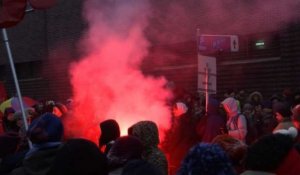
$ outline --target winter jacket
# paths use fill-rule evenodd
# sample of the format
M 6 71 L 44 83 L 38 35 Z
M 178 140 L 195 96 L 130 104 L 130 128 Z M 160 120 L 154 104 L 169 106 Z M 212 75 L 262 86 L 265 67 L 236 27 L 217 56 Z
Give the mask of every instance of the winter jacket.
M 226 124 L 228 132 L 229 135 L 244 142 L 245 142 L 247 131 L 247 122 L 245 116 L 239 113 L 238 106 L 235 99 L 231 97 L 227 98 L 222 102 L 222 104 L 227 114 L 227 119 L 228 117 Z
M 154 122 L 150 121 L 142 121 L 135 124 L 131 127 L 132 131 L 132 135 L 138 137 L 141 141 L 144 147 L 144 152 L 143 150 L 142 158 L 157 167 L 163 174 L 167 175 L 168 173 L 168 165 L 166 157 L 162 151 L 158 148 L 159 140 L 159 135 L 157 126 Z

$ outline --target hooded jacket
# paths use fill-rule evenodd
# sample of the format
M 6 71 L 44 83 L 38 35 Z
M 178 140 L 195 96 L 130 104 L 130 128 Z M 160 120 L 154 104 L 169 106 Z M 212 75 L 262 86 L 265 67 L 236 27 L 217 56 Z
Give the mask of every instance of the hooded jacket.
M 245 140 L 247 132 L 247 123 L 246 119 L 244 115 L 240 114 L 237 103 L 235 99 L 231 97 L 227 98 L 222 102 L 223 107 L 227 114 L 227 120 L 226 124 L 228 132 L 229 135 L 244 142 L 245 142 Z
M 130 133 L 134 136 L 138 137 L 141 141 L 144 147 L 144 150 L 142 156 L 143 159 L 149 162 L 158 168 L 162 173 L 166 175 L 168 171 L 168 165 L 166 157 L 162 151 L 158 148 L 159 140 L 159 134 L 157 125 L 154 122 L 150 121 L 141 121 L 131 126 L 132 133 Z

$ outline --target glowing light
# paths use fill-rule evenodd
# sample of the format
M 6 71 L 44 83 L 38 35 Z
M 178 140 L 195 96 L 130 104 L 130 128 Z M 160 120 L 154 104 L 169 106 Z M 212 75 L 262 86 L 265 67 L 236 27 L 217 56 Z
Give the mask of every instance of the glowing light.
M 73 87 L 74 101 L 74 109 L 72 119 L 66 121 L 67 131 L 67 135 L 88 138 L 96 142 L 100 134 L 99 123 L 106 119 L 115 119 L 119 124 L 121 129 L 122 135 L 126 135 L 128 127 L 137 122 L 143 120 L 151 120 L 157 123 L 161 131 L 169 127 L 170 111 L 166 104 L 166 100 L 171 98 L 171 93 L 164 88 L 166 81 L 163 77 L 159 78 L 147 77 L 143 75 L 139 68 L 141 61 L 147 54 L 148 42 L 143 35 L 143 30 L 146 25 L 146 21 L 147 16 L 142 14 L 147 14 L 147 4 L 140 2 L 134 2 L 134 5 L 129 3 L 121 3 L 116 6 L 110 6 L 109 14 L 104 13 L 99 6 L 104 5 L 97 1 L 86 1 L 85 8 L 85 16 L 89 24 L 89 28 L 82 42 L 82 46 L 86 49 L 87 55 L 76 63 L 71 66 L 70 73 L 72 77 L 71 82 Z
M 254 44 L 259 47 L 260 46 L 265 46 L 265 42 L 263 41 L 258 41 Z

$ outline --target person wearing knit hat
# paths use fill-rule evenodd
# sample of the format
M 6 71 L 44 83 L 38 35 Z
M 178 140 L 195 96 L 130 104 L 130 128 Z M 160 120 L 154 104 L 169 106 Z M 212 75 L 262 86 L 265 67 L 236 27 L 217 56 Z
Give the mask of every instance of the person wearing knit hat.
M 99 141 L 99 148 L 106 154 L 107 154 L 109 150 L 115 141 L 116 139 L 120 137 L 120 129 L 119 125 L 116 120 L 112 119 L 107 119 L 109 120 L 102 121 L 100 124 L 101 136 L 100 134 Z
M 61 120 L 51 113 L 46 113 L 44 114 L 38 118 L 32 121 L 27 132 L 27 134 L 29 138 L 33 144 L 41 144 L 49 142 L 61 142 L 62 137 L 63 133 L 63 126 Z
M 57 118 L 54 114 L 50 113 L 46 113 L 32 121 L 27 132 L 28 137 L 32 143 L 32 148 L 27 152 L 24 160 L 23 161 L 22 166 L 14 170 L 10 175 L 35 175 L 33 174 L 45 175 L 47 174 L 52 164 L 57 152 L 60 148 L 62 142 L 61 142 L 63 134 L 63 127 L 62 123 L 59 118 Z
M 233 168 L 228 157 L 224 151 L 220 146 L 216 144 L 201 143 L 196 145 L 189 151 L 182 163 L 177 175 L 230 175 L 234 175 L 237 173 L 235 173 Z

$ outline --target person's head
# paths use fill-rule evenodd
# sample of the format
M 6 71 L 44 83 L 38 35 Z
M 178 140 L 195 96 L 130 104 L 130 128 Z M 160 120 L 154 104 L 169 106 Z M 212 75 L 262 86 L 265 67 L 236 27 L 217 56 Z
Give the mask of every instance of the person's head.
M 182 102 L 178 102 L 176 103 L 175 103 L 172 109 L 172 112 L 174 117 L 179 117 L 184 114 L 188 111 L 188 108 L 186 104 Z
M 112 170 L 113 169 L 123 166 L 128 162 L 131 160 L 137 159 L 141 159 L 142 154 L 143 150 L 143 146 L 141 141 L 136 137 L 132 136 L 124 136 L 117 138 L 109 151 L 107 155 L 109 166 Z
M 230 175 L 234 175 L 235 173 L 230 161 L 228 157 L 224 151 L 219 145 L 215 144 L 200 143 L 200 144 L 195 145 L 189 152 L 186 156 L 182 163 L 180 168 L 177 174 L 180 175 L 187 175 L 185 174 L 194 175 L 202 174 L 209 175 L 223 174 Z
M 243 162 L 246 155 L 247 149 L 247 145 L 243 143 L 243 142 L 228 135 L 219 135 L 213 139 L 212 143 L 217 144 L 221 146 L 228 156 L 234 167 L 238 168 L 237 169 L 242 167 L 243 166 Z
M 226 98 L 223 102 L 222 100 L 221 106 L 223 107 L 227 114 L 227 116 L 231 117 L 236 116 L 239 112 L 237 101 L 234 98 L 230 97 L 228 98 Z
M 292 113 L 289 106 L 287 104 L 280 102 L 273 104 L 272 111 L 273 109 L 273 114 L 274 114 L 278 122 L 280 122 L 284 119 L 288 119 L 290 118 Z
M 15 112 L 13 116 L 14 116 L 14 120 L 15 120 L 18 127 L 23 127 L 24 123 L 23 125 L 23 119 L 22 112 L 20 111 L 16 111 L 18 112 Z M 35 117 L 33 116 L 37 116 L 36 115 L 34 108 L 26 108 L 25 111 L 25 116 L 29 124 L 31 120 L 31 119 Z
M 107 175 L 108 171 L 107 160 L 104 154 L 101 153 L 96 144 L 88 140 L 84 139 L 70 139 L 64 144 L 58 152 L 56 157 L 49 171 L 48 175 L 69 175 L 67 174 L 74 175 Z
M 9 121 L 14 121 L 14 117 L 13 116 L 15 112 L 15 110 L 13 108 L 9 107 L 5 109 L 4 114 L 4 118 L 5 118 Z
M 32 143 L 36 144 L 40 144 L 50 142 L 60 142 L 62 139 L 64 128 L 63 130 L 63 125 L 60 119 L 55 116 L 54 114 L 50 113 L 46 113 L 41 116 L 33 120 L 28 129 L 27 134 Z
M 207 113 L 210 114 L 219 114 L 220 102 L 214 98 L 210 97 L 208 102 L 208 106 L 207 106 L 208 108 L 207 111 L 208 109 Z
M 249 103 L 245 103 L 242 110 L 244 115 L 247 117 L 251 116 L 253 114 L 254 110 L 253 106 Z
M 144 160 L 133 160 L 129 162 L 124 166 L 124 167 L 121 175 L 163 175 L 161 171 L 156 167 L 150 163 Z
M 235 91 L 232 89 L 227 89 L 225 93 L 224 94 L 225 99 L 226 98 L 231 97 L 235 98 Z
M 272 104 L 274 104 L 281 101 L 280 97 L 278 96 L 280 95 L 274 94 L 270 97 L 270 102 L 271 100 Z
M 101 133 L 99 140 L 99 146 L 102 147 L 102 146 L 107 144 L 112 141 L 120 137 L 120 129 L 119 125 L 116 120 L 112 119 L 108 119 L 100 123 L 100 127 Z
M 128 134 L 136 137 L 140 139 L 140 140 L 143 144 L 144 148 L 148 148 L 155 147 L 159 144 L 159 133 L 157 125 L 153 122 L 151 121 L 141 121 L 137 123 L 130 127 L 131 128 L 131 132 L 129 133 Z
M 261 105 L 261 104 L 263 101 L 263 97 L 261 93 L 257 91 L 252 92 L 249 96 L 249 97 L 248 101 L 254 106 Z
M 300 104 L 295 106 L 292 108 L 292 119 L 295 120 L 299 121 L 300 123 Z
M 280 134 L 270 134 L 272 135 L 267 135 L 262 137 L 255 142 L 249 147 L 245 160 L 245 166 L 247 170 L 251 170 L 269 172 L 273 172 L 278 168 L 280 164 L 293 146 L 293 140 L 291 136 Z

